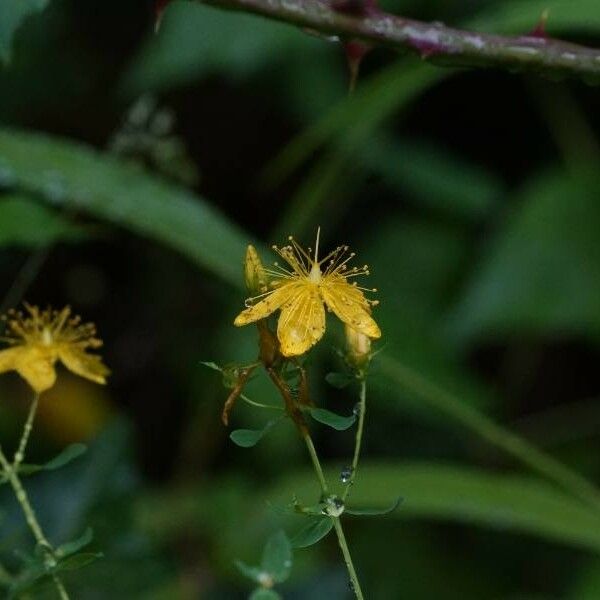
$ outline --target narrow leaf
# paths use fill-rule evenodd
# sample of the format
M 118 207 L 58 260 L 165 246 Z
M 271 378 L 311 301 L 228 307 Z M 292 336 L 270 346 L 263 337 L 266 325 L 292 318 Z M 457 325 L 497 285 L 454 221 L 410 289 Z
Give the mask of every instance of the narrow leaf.
M 315 544 L 326 536 L 331 530 L 333 526 L 333 520 L 327 517 L 316 519 L 312 519 L 310 523 L 302 529 L 292 538 L 291 543 L 294 548 L 305 548 Z
M 60 562 L 56 570 L 57 571 L 72 571 L 83 567 L 103 557 L 103 553 L 84 552 L 86 553 L 81 553 L 72 555 Z
M 214 362 L 210 361 L 200 361 L 200 365 L 201 364 L 213 370 L 220 372 L 222 372 L 223 369 L 218 365 Z
M 404 498 L 398 497 L 391 505 L 385 508 L 346 508 L 344 512 L 351 515 L 362 516 L 377 516 L 389 514 L 395 511 L 402 502 Z
M 82 229 L 72 224 L 65 218 L 47 207 L 24 196 L 16 195 L 2 196 L 0 203 L 0 245 L 35 247 L 42 247 L 58 241 L 77 241 L 85 237 Z
M 344 431 L 353 425 L 356 419 L 356 415 L 353 415 L 346 417 L 321 408 L 312 408 L 309 412 L 312 417 L 317 421 L 339 431 Z
M 251 239 L 205 200 L 178 186 L 170 184 L 108 154 L 98 152 L 88 146 L 49 136 L 0 129 L 0 172 L 13 186 L 38 194 L 49 202 L 82 211 L 101 219 L 106 220 L 171 247 L 235 286 L 241 286 L 243 281 L 239 273 L 239 261 Z
M 76 443 L 68 446 L 59 454 L 54 458 L 41 466 L 42 470 L 50 471 L 58 469 L 66 465 L 86 452 L 87 448 L 84 444 Z
M 240 560 L 235 560 L 234 563 L 238 570 L 244 575 L 253 581 L 259 583 L 261 578 L 262 570 L 257 567 L 249 565 Z
M 72 541 L 61 545 L 56 549 L 55 554 L 60 558 L 65 558 L 77 552 L 89 544 L 93 539 L 93 530 L 89 526 L 80 537 Z
M 50 0 L 3 0 L 0 3 L 0 61 L 7 62 L 11 59 L 13 42 L 15 34 L 23 22 L 31 15 L 41 11 L 45 8 Z

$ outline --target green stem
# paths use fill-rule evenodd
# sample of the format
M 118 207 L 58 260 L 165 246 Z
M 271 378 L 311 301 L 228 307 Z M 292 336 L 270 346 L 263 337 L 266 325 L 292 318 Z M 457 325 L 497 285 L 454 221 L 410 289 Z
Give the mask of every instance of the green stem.
M 343 555 L 350 579 L 351 585 L 357 600 L 363 600 L 363 595 L 347 543 L 341 522 L 339 517 L 330 517 L 333 522 L 339 545 Z M 313 442 L 310 434 L 305 433 L 303 437 L 307 446 L 312 463 L 318 477 L 323 497 L 329 496 L 328 486 Z
M 329 488 L 319 459 L 313 442 L 301 412 L 298 408 L 296 403 L 290 393 L 287 385 L 272 368 L 266 370 L 283 397 L 288 414 L 294 420 L 299 432 L 304 440 L 310 456 L 312 464 L 320 484 L 323 500 L 329 496 Z M 342 551 L 345 563 L 347 567 L 353 590 L 356 596 L 357 600 L 363 600 L 363 596 L 353 563 L 339 518 L 330 516 L 333 521 L 339 544 Z
M 320 462 L 310 434 L 306 433 L 303 435 L 313 466 L 318 477 L 322 492 L 323 496 L 327 496 L 329 494 L 328 487 Z
M 500 448 L 534 470 L 554 481 L 568 491 L 591 505 L 600 511 L 600 491 L 584 477 L 563 464 L 516 434 L 497 424 L 491 419 L 455 396 L 427 380 L 416 372 L 398 361 L 383 357 L 379 362 L 381 372 L 404 388 L 413 392 L 431 405 L 448 414 L 490 443 Z
M 345 502 L 354 483 L 361 451 L 366 408 L 366 380 L 363 376 L 361 380 L 360 387 L 359 414 L 355 440 L 355 445 L 353 458 L 351 468 L 350 478 L 344 491 L 342 498 Z
M 339 545 L 343 555 L 350 578 L 351 586 L 357 600 L 363 600 L 364 598 L 356 572 L 352 560 L 344 533 L 340 519 L 337 517 L 332 518 Z
M 12 487 L 18 502 L 24 514 L 27 523 L 38 545 L 46 551 L 48 559 L 54 561 L 54 552 L 52 547 L 43 532 L 27 494 L 21 483 L 17 473 L 6 457 L 0 446 L 0 463 L 8 480 Z M 52 574 L 52 578 L 59 596 L 63 600 L 69 600 L 68 594 L 61 580 L 56 574 Z
M 23 461 L 25 456 L 25 452 L 30 435 L 37 410 L 39 401 L 39 394 L 36 392 L 30 406 L 28 415 L 19 444 L 18 449 L 14 455 L 13 464 L 13 469 L 18 472 L 18 467 Z

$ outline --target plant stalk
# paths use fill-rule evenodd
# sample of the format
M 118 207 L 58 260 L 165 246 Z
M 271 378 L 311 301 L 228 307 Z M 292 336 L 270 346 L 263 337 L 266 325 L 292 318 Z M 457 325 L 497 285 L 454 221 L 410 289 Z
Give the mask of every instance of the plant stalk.
M 14 455 L 13 464 L 13 469 L 18 472 L 19 465 L 23 462 L 28 441 L 31 433 L 39 402 L 39 394 L 35 393 L 32 402 L 31 402 L 27 418 L 19 444 L 18 449 Z
M 360 384 L 360 388 L 359 413 L 356 433 L 354 453 L 351 468 L 350 478 L 342 496 L 342 500 L 346 501 L 354 482 L 359 462 L 362 445 L 362 441 L 366 409 L 366 379 L 363 377 Z
M 343 40 L 360 40 L 374 46 L 386 46 L 399 51 L 409 51 L 418 54 L 422 59 L 446 65 L 488 67 L 538 72 L 551 76 L 578 76 L 589 82 L 600 80 L 600 50 L 554 39 L 543 33 L 534 32 L 515 36 L 506 36 L 456 29 L 440 23 L 427 23 L 390 14 L 363 1 L 339 0 L 332 2 L 325 0 L 202 0 L 206 4 L 220 8 L 256 14 L 316 32 L 328 37 L 334 36 Z M 535 27 L 537 23 L 531 22 L 531 30 Z

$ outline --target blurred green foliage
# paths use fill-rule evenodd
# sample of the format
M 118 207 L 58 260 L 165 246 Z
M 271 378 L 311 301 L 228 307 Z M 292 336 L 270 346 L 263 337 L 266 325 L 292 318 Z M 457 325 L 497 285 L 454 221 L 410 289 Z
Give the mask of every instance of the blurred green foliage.
M 234 330 L 230 322 L 243 303 L 242 257 L 247 243 L 257 244 L 264 261 L 270 260 L 267 247 L 292 233 L 307 243 L 321 224 L 327 247 L 348 242 L 370 266 L 381 302 L 375 313 L 384 333 L 369 385 L 365 456 L 351 500 L 356 508 L 389 506 L 399 494 L 405 501 L 391 514 L 377 519 L 348 517 L 348 538 L 369 598 L 593 599 L 599 597 L 598 562 L 600 524 L 591 481 L 600 481 L 599 432 L 600 212 L 598 87 L 492 72 L 449 70 L 376 49 L 366 57 L 356 93 L 348 97 L 346 67 L 340 46 L 284 25 L 177 0 L 167 8 L 160 30 L 154 35 L 151 6 L 96 1 L 0 2 L 0 263 L 4 292 L 41 303 L 74 304 L 97 322 L 114 375 L 109 390 L 112 418 L 99 427 L 87 453 L 61 469 L 25 479 L 49 536 L 58 546 L 94 529 L 89 551 L 104 556 L 80 571 L 65 573 L 65 582 L 76 598 L 248 598 L 254 585 L 235 569 L 234 559 L 257 566 L 266 541 L 282 527 L 292 539 L 307 522 L 282 510 L 296 496 L 310 506 L 318 490 L 292 427 L 285 421 L 247 451 L 232 444 L 218 418 L 227 390 L 199 361 L 252 361 L 257 354 L 254 330 Z M 384 7 L 402 14 L 495 32 L 526 33 L 549 8 L 548 33 L 600 46 L 600 7 L 596 0 L 388 1 Z M 175 134 L 202 177 L 190 188 L 156 164 L 122 158 L 110 148 L 130 106 L 145 94 L 154 94 L 177 115 Z M 315 547 L 295 551 L 293 572 L 276 590 L 287 599 L 351 597 L 332 535 Z M 341 335 L 332 323 L 325 341 L 310 354 L 311 393 L 322 409 L 349 416 L 357 394 L 353 386 L 337 389 L 325 384 L 325 374 L 340 369 L 333 351 Z M 0 585 L 7 585 L 20 563 L 13 550 L 31 551 L 31 540 L 4 485 L 0 490 Z M 9 448 L 20 432 L 24 392 L 17 379 L 0 379 L 0 442 Z M 316 442 L 334 480 L 349 460 L 353 434 L 314 423 Z M 64 447 L 59 417 L 42 412 L 34 433 L 31 462 L 44 464 Z M 233 428 L 259 430 L 268 419 L 240 404 L 232 414 Z M 257 377 L 246 392 L 256 401 L 275 402 L 265 378 Z M 74 401 L 82 412 L 96 400 L 82 387 Z M 558 439 L 544 424 L 560 408 Z M 317 521 L 312 537 L 327 533 Z M 35 597 L 53 597 L 48 586 Z

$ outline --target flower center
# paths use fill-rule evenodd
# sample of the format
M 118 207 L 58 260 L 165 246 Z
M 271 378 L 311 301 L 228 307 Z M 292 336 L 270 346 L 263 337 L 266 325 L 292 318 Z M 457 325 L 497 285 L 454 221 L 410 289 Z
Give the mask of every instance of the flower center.
M 42 332 L 41 339 L 43 345 L 47 346 L 51 346 L 53 343 L 53 339 L 52 334 L 49 328 L 45 327 Z
M 308 278 L 311 283 L 318 284 L 321 282 L 322 274 L 318 263 L 314 262 L 310 271 Z

